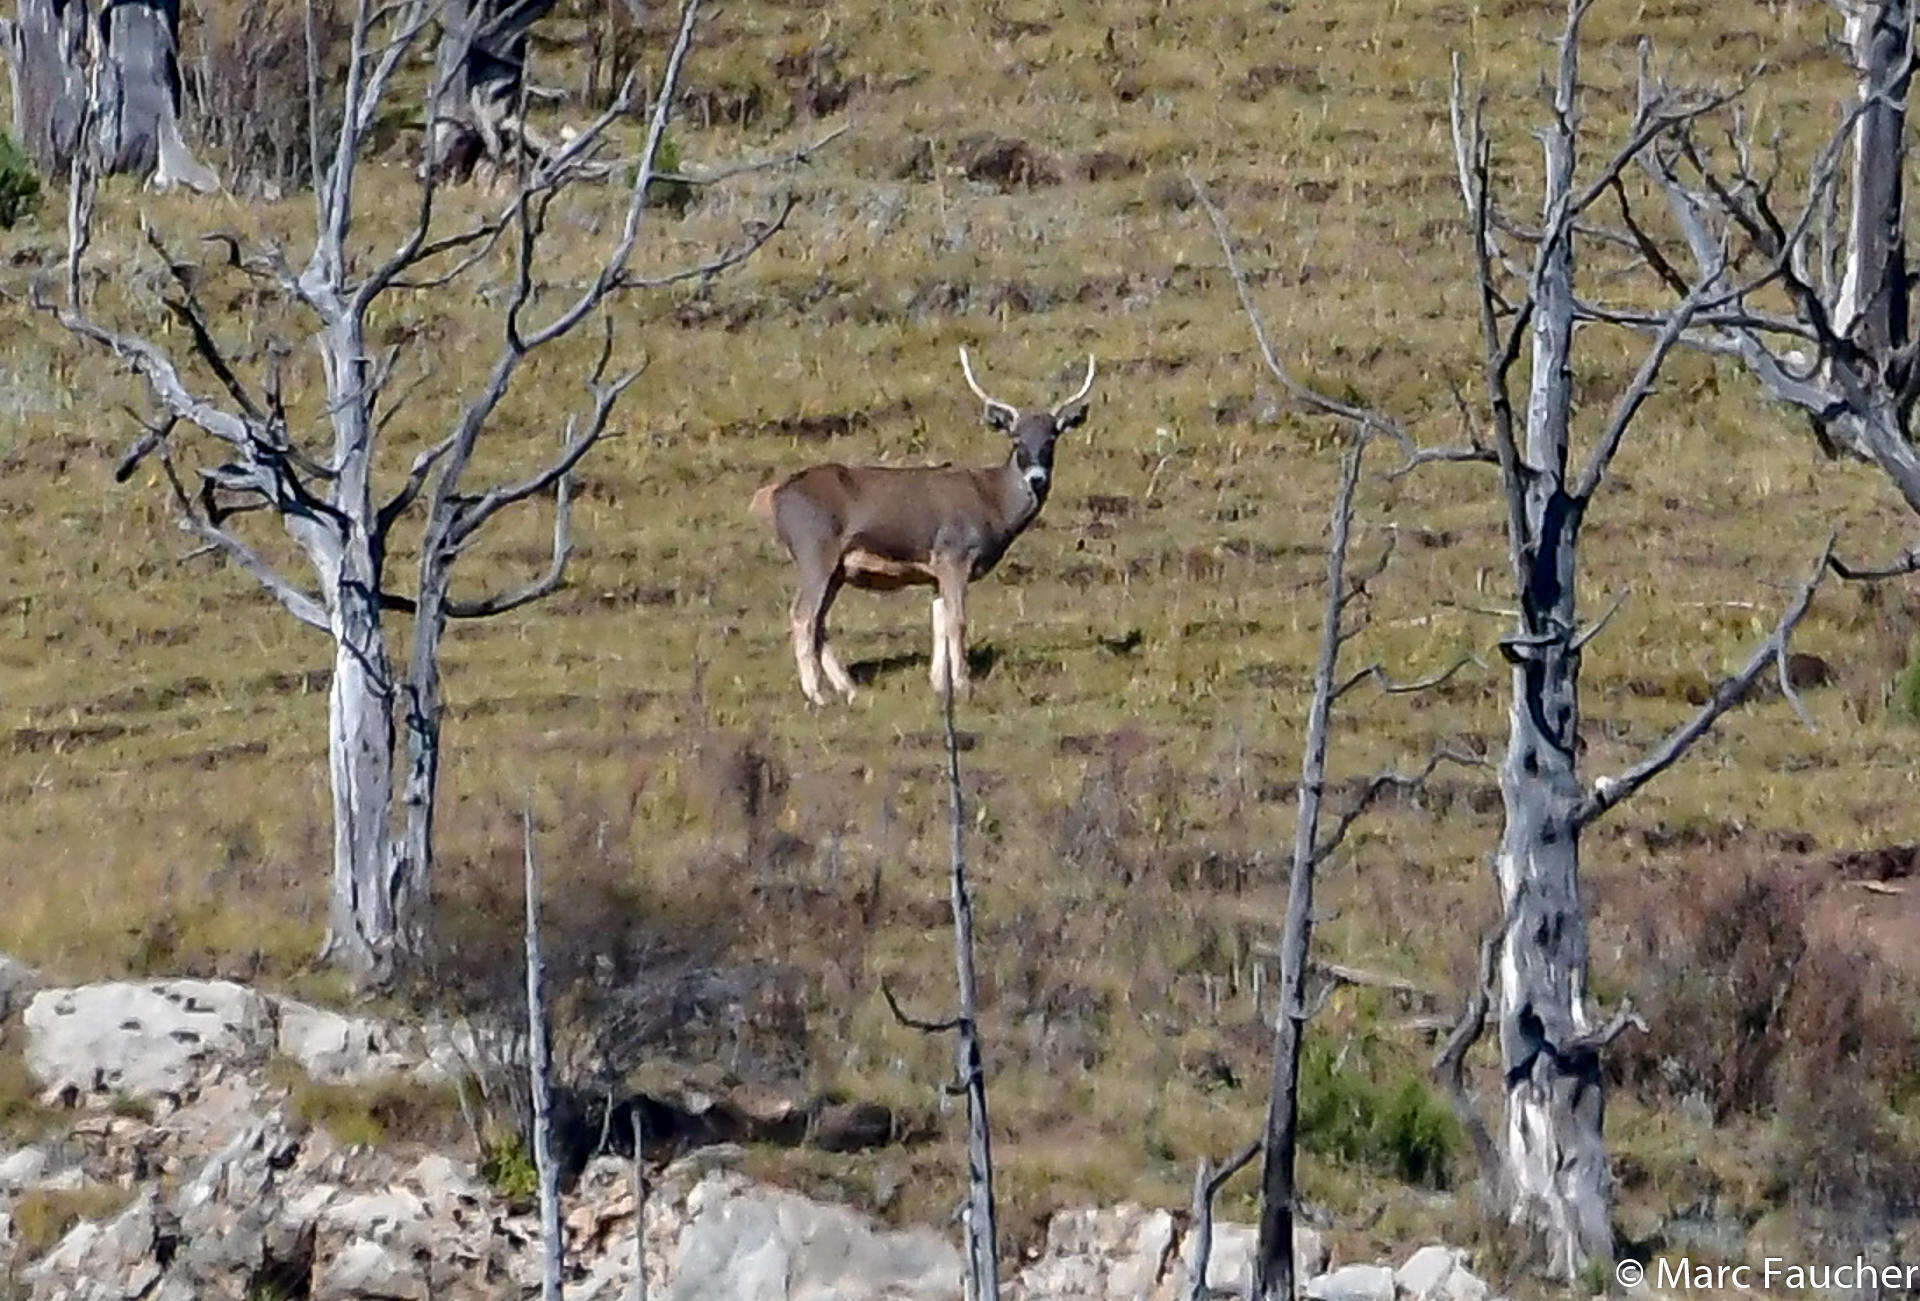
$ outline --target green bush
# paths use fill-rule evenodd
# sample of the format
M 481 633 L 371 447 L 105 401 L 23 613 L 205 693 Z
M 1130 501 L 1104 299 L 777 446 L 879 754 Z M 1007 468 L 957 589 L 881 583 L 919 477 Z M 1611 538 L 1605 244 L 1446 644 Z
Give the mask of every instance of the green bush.
M 7 133 L 0 131 L 0 229 L 10 229 L 31 214 L 37 206 L 40 196 L 40 182 L 27 156 Z
M 539 1185 L 537 1168 L 519 1134 L 510 1131 L 486 1135 L 482 1141 L 482 1154 L 478 1169 L 480 1176 L 495 1192 L 516 1206 L 532 1202 L 537 1197 Z
M 1440 1188 L 1448 1186 L 1453 1158 L 1459 1144 L 1457 1121 L 1418 1075 L 1400 1072 L 1376 1083 L 1373 1066 L 1342 1065 L 1328 1047 L 1309 1043 L 1302 1052 L 1299 1095 L 1299 1130 L 1302 1146 L 1321 1155 L 1390 1171 L 1405 1182 Z
M 646 197 L 648 206 L 666 209 L 678 216 L 684 215 L 693 200 L 695 187 L 684 180 L 659 178 L 650 180 Z M 683 162 L 678 139 L 669 131 L 662 136 L 654 161 L 654 172 L 660 174 L 676 174 L 680 172 Z M 627 172 L 629 187 L 637 178 L 637 164 Z

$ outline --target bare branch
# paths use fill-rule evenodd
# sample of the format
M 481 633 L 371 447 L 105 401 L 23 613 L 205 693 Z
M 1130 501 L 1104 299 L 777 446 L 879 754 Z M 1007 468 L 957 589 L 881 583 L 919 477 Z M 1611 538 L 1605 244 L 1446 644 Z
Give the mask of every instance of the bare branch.
M 903 1010 L 887 982 L 883 980 L 880 985 L 883 996 L 897 1022 L 903 1026 L 927 1033 L 947 1033 L 960 1029 L 965 1023 L 965 1017 L 954 1017 L 944 1021 L 930 1021 L 914 1017 Z
M 471 600 L 447 599 L 444 609 L 449 617 L 461 619 L 483 618 L 510 612 L 547 596 L 563 586 L 566 567 L 572 553 L 571 526 L 571 495 L 569 478 L 563 475 L 557 481 L 552 553 L 548 569 L 541 575 L 518 587 L 489 597 Z
M 156 440 L 162 466 L 177 506 L 179 528 L 202 541 L 207 549 L 221 553 L 253 578 L 271 596 L 299 621 L 320 631 L 331 634 L 332 630 L 325 608 L 319 598 L 301 591 L 247 544 L 196 509 L 193 499 L 180 479 L 162 439 Z
M 1485 669 L 1485 665 L 1476 655 L 1464 654 L 1439 673 L 1409 682 L 1396 682 L 1388 676 L 1382 664 L 1376 662 L 1355 673 L 1333 689 L 1332 698 L 1336 700 L 1366 681 L 1374 681 L 1383 693 L 1391 695 L 1418 693 L 1441 686 L 1469 664 Z
M 1484 767 L 1486 761 L 1479 756 L 1442 747 L 1433 753 L 1419 771 L 1409 774 L 1390 769 L 1377 773 L 1369 780 L 1351 806 L 1343 813 L 1332 832 L 1313 850 L 1312 859 L 1316 864 L 1325 860 L 1338 851 L 1353 827 L 1387 790 L 1417 791 L 1421 789 L 1442 763 L 1452 763 L 1467 767 Z
M 1722 680 L 1709 700 L 1691 717 L 1670 733 L 1641 761 L 1617 775 L 1597 778 L 1590 793 L 1573 815 L 1575 827 L 1585 827 L 1624 801 L 1680 759 L 1693 744 L 1707 733 L 1723 714 L 1740 702 L 1765 670 L 1776 663 L 1811 604 L 1814 595 L 1831 565 L 1833 542 L 1830 538 L 1813 570 L 1766 639 L 1738 672 Z
M 1213 203 L 1195 175 L 1189 170 L 1187 180 L 1197 200 L 1210 220 L 1242 308 L 1253 330 L 1259 351 L 1266 368 L 1283 387 L 1303 404 L 1324 414 L 1353 422 L 1373 432 L 1385 434 L 1404 446 L 1412 447 L 1412 441 L 1398 424 L 1376 411 L 1339 401 L 1297 381 L 1278 358 L 1268 335 L 1263 317 L 1254 301 L 1244 272 L 1233 249 L 1231 233 L 1221 212 Z
M 1459 1018 L 1433 1060 L 1430 1071 L 1446 1088 L 1458 1119 L 1468 1135 L 1485 1178 L 1498 1203 L 1504 1172 L 1498 1149 L 1465 1081 L 1465 1058 L 1483 1034 L 1492 1003 L 1499 956 L 1513 917 L 1509 914 L 1483 937 L 1480 947 L 1476 981 Z

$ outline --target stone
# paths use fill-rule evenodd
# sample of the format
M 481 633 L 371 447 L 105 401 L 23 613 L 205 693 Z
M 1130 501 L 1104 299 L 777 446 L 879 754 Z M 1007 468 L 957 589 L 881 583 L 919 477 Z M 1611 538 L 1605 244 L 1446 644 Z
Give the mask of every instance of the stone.
M 686 1197 L 686 1223 L 679 1236 L 676 1267 L 664 1294 L 666 1301 L 958 1301 L 961 1295 L 962 1258 L 954 1246 L 932 1230 L 886 1231 L 850 1208 L 819 1203 L 791 1193 L 757 1185 L 731 1172 L 715 1172 L 702 1179 Z
M 1226 1221 L 1216 1221 L 1213 1227 L 1213 1244 L 1209 1255 L 1207 1283 L 1209 1287 L 1244 1296 L 1251 1285 L 1252 1265 L 1257 1245 L 1258 1231 L 1256 1226 Z M 1329 1251 L 1320 1233 L 1309 1226 L 1296 1224 L 1293 1234 L 1296 1279 L 1307 1279 L 1324 1272 L 1329 1264 Z M 1176 1277 L 1183 1283 L 1188 1277 L 1197 1243 L 1190 1233 L 1182 1241 Z
M 0 1159 L 0 1193 L 17 1193 L 36 1186 L 46 1173 L 51 1163 L 47 1153 L 43 1148 L 28 1146 Z
M 416 1048 L 414 1038 L 393 1024 L 370 1018 L 352 1017 L 283 997 L 272 1001 L 276 1019 L 276 1051 L 298 1064 L 310 1077 L 319 1082 L 356 1084 L 414 1074 L 442 1075 L 441 1067 L 428 1061 L 424 1049 Z
M 183 1099 L 223 1066 L 251 1066 L 263 1061 L 273 1041 L 268 1001 L 242 985 L 222 981 L 179 980 L 144 983 L 118 982 L 42 991 L 31 997 L 24 1014 L 26 1062 L 30 1072 L 48 1093 L 73 1106 L 115 1097 Z
M 1014 1291 L 1034 1300 L 1060 1298 L 1109 1298 L 1113 1301 L 1146 1301 L 1156 1298 L 1175 1246 L 1176 1228 L 1170 1212 L 1128 1203 L 1113 1207 L 1088 1207 L 1065 1210 L 1050 1217 L 1041 1256 L 1018 1275 Z
M 1310 1278 L 1306 1285 L 1305 1294 L 1309 1301 L 1395 1301 L 1395 1273 L 1389 1266 L 1353 1264 Z
M 1491 1290 L 1469 1270 L 1467 1253 L 1458 1249 L 1436 1244 L 1425 1246 L 1415 1251 L 1394 1275 L 1402 1301 L 1485 1301 Z

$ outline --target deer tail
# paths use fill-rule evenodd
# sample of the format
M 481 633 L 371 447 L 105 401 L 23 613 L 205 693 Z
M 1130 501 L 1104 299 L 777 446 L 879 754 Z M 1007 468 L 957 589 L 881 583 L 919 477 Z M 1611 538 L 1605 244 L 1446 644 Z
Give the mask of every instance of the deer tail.
M 769 483 L 757 490 L 751 500 L 749 509 L 752 515 L 770 526 L 774 523 L 774 498 L 780 487 L 784 486 L 784 480 Z

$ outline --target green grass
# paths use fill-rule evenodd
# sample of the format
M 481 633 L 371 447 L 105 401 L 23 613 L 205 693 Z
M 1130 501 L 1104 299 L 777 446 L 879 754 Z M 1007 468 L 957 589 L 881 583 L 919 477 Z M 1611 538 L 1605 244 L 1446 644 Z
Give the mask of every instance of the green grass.
M 1504 176 L 1533 175 L 1540 7 L 1337 1 L 1279 12 L 1261 0 L 964 6 L 836 0 L 828 6 L 738 6 L 714 17 L 690 67 L 692 89 L 737 104 L 756 86 L 768 108 L 746 126 L 682 121 L 675 140 L 690 167 L 827 129 L 792 117 L 793 85 L 767 70 L 829 29 L 846 75 L 866 77 L 849 136 L 796 178 L 757 174 L 654 229 L 642 261 L 663 266 L 729 237 L 791 185 L 802 199 L 789 231 L 736 276 L 622 306 L 617 362 L 649 361 L 608 442 L 582 469 L 571 585 L 540 608 L 450 634 L 443 846 L 448 881 L 497 870 L 508 818 L 530 788 L 544 826 L 594 836 L 656 895 L 722 900 L 742 926 L 741 957 L 799 971 L 811 1050 L 795 1086 L 927 1099 L 950 1071 L 948 1046 L 894 1025 L 877 986 L 930 1010 L 950 999 L 937 715 L 925 684 L 925 601 L 849 594 L 833 613 L 841 658 L 878 674 L 852 709 L 803 709 L 784 630 L 787 572 L 745 505 L 767 478 L 818 459 L 987 462 L 1003 453 L 959 379 L 955 346 L 970 345 L 990 387 L 1025 401 L 1058 391 L 1090 350 L 1103 364 L 1089 426 L 1063 442 L 1048 510 L 969 603 L 974 646 L 993 661 L 965 709 L 988 1050 L 1010 1222 L 1085 1198 L 1183 1205 L 1194 1161 L 1236 1149 L 1260 1124 L 1267 1038 L 1250 997 L 1255 950 L 1277 932 L 1338 433 L 1277 401 L 1180 171 L 1189 161 L 1231 218 L 1282 351 L 1305 379 L 1391 409 L 1429 441 L 1458 437 L 1448 381 L 1473 392 L 1479 347 L 1444 117 L 1448 51 L 1486 74 Z M 187 552 L 152 475 L 111 482 L 137 390 L 47 320 L 2 304 L 0 432 L 0 835 L 0 948 L 68 977 L 171 968 L 311 983 L 328 867 L 323 643 L 272 609 L 243 576 Z M 1758 402 L 1743 377 L 1683 356 L 1625 447 L 1592 518 L 1584 606 L 1634 594 L 1584 659 L 1589 772 L 1621 766 L 1690 711 L 1689 696 L 1746 653 L 1833 527 L 1849 554 L 1891 555 L 1910 523 L 1866 470 L 1818 463 L 1798 422 Z M 1884 704 L 1912 636 L 1912 610 L 1839 588 L 1822 595 L 1799 640 L 1840 668 L 1836 687 L 1808 693 L 1817 736 L 1775 702 L 1735 711 L 1696 755 L 1590 836 L 1597 981 L 1632 991 L 1615 955 L 1640 882 L 1686 872 L 1697 843 L 1806 835 L 1818 852 L 1900 839 L 1911 809 L 1911 731 Z M 1324 952 L 1457 989 L 1493 903 L 1485 864 L 1499 820 L 1483 773 L 1370 821 L 1322 876 Z M 1447 467 L 1367 489 L 1365 550 L 1395 521 L 1403 542 L 1355 655 L 1418 676 L 1469 650 L 1497 665 L 1501 517 L 1482 467 Z M 1731 78 L 1762 53 L 1788 68 L 1759 93 L 1786 130 L 1829 120 L 1842 70 L 1815 50 L 1828 18 L 1819 3 L 1717 7 L 1675 0 L 1595 9 L 1589 69 L 1608 88 L 1626 86 L 1639 32 L 1701 76 Z M 183 251 L 211 225 L 301 246 L 311 217 L 300 204 L 150 195 L 117 183 L 103 194 L 102 310 L 163 334 L 130 229 L 138 208 Z M 449 420 L 498 334 L 473 292 L 391 302 L 377 324 L 427 377 L 395 427 L 388 485 Z M 1421 703 L 1352 696 L 1335 741 L 1336 776 L 1419 759 L 1440 741 L 1495 743 L 1505 727 L 1498 676 L 1470 674 Z M 525 469 L 579 404 L 587 341 L 529 371 L 477 467 L 484 480 Z M 754 737 L 786 776 L 764 823 L 805 846 L 792 858 L 749 862 L 741 803 L 698 757 Z M 1028 140 L 1066 179 L 1010 194 L 963 178 L 954 159 L 982 131 Z M 1411 1165 L 1312 1158 L 1307 1195 L 1363 1223 Z M 529 509 L 469 561 L 464 588 L 537 569 L 550 522 Z M 402 159 L 368 169 L 363 239 L 385 246 L 412 217 Z M 617 200 L 592 193 L 554 219 L 569 232 L 553 280 L 583 275 Z M 951 1133 L 909 1161 L 929 1217 L 950 1206 L 961 1167 Z M 254 309 L 244 280 L 208 272 L 224 339 L 295 325 Z M 1577 363 L 1581 393 L 1615 392 L 1635 359 L 1622 341 L 1589 335 Z M 55 204 L 0 240 L 0 256 L 58 256 Z M 315 418 L 315 361 L 298 345 L 285 370 L 295 429 Z M 1372 1087 L 1386 1099 L 1429 1050 L 1420 1035 L 1400 1035 Z M 1747 1146 L 1741 1133 L 1683 1131 L 1677 1150 L 1699 1161 Z M 1678 1173 L 1629 1192 L 1657 1219 L 1685 1193 Z M 316 1114 L 371 1131 L 371 1110 L 315 1097 Z M 1087 182 L 1078 161 L 1104 150 L 1132 169 Z M 831 1177 L 807 1156 L 767 1158 L 797 1182 Z M 1311 1031 L 1330 1042 L 1358 1024 L 1340 1002 Z M 449 195 L 450 229 L 491 199 Z M 902 174 L 901 158 L 925 140 L 933 166 Z M 247 536 L 285 558 L 271 527 L 251 518 Z M 1595 101 L 1595 127 L 1618 121 L 1618 94 Z

